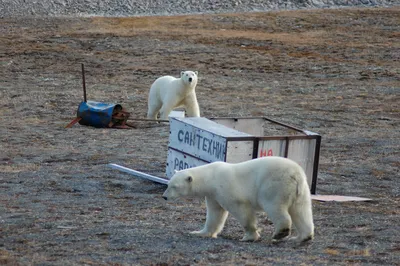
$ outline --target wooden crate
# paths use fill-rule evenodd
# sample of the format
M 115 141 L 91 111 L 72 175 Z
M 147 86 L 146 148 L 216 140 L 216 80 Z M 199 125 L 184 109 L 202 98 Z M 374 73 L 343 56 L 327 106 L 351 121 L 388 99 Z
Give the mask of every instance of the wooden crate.
M 290 158 L 300 164 L 306 172 L 308 183 L 313 194 L 315 194 L 318 169 L 321 136 L 315 133 L 297 128 L 265 117 L 219 118 L 190 118 L 170 117 L 170 131 L 168 151 L 166 173 L 167 178 L 171 178 L 175 170 L 180 170 L 216 161 L 223 161 L 233 163 L 237 163 L 264 156 L 278 156 Z

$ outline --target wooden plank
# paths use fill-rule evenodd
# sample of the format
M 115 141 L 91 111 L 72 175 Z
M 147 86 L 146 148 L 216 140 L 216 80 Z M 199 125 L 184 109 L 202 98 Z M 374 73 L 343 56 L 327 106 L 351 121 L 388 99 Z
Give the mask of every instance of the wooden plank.
M 219 124 L 221 124 L 228 127 L 251 135 L 258 136 L 263 136 L 264 134 L 264 130 L 265 120 L 262 118 L 249 118 L 245 119 L 235 118 L 214 118 L 212 120 Z
M 275 140 L 271 139 L 273 140 L 259 140 L 258 145 L 259 143 L 258 149 L 257 158 L 261 157 L 270 156 L 276 156 L 285 157 L 286 141 L 286 139 L 281 139 Z
M 225 161 L 229 163 L 237 163 L 247 161 L 247 160 L 251 160 L 253 156 L 253 149 L 254 141 L 228 141 L 227 144 L 227 152 L 226 159 Z
M 298 163 L 304 170 L 307 176 L 307 182 L 311 188 L 312 182 L 313 173 L 314 165 L 314 157 L 316 141 L 315 139 L 290 139 L 289 141 L 288 154 L 288 158 Z
M 171 118 L 171 120 L 183 123 L 189 126 L 202 129 L 209 132 L 222 137 L 237 137 L 252 136 L 252 135 L 239 131 L 217 123 L 208 119 L 204 117 L 195 117 L 181 118 L 175 117 L 177 118 Z

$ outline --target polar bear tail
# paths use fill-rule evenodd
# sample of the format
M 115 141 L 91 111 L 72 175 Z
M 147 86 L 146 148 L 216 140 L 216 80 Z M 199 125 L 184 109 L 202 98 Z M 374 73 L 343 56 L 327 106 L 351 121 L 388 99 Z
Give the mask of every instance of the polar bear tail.
M 289 209 L 289 213 L 292 219 L 292 221 L 297 230 L 298 235 L 294 240 L 301 242 L 312 240 L 314 236 L 314 226 L 313 221 L 312 206 L 310 192 L 309 188 L 305 180 L 302 182 L 297 182 L 297 196 L 292 205 Z

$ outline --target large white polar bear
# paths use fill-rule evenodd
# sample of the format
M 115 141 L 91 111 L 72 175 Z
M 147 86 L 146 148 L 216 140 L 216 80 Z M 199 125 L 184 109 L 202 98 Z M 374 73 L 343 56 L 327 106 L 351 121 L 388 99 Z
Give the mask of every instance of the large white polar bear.
M 188 71 L 182 71 L 180 79 L 170 76 L 163 76 L 155 80 L 150 89 L 148 100 L 148 111 L 147 118 L 152 119 L 156 119 L 159 112 L 160 114 L 160 119 L 167 120 L 170 113 L 173 109 L 182 106 L 185 108 L 186 114 L 189 117 L 200 117 L 200 112 L 195 90 L 198 79 L 198 72 Z
M 297 236 L 291 239 L 301 242 L 313 239 L 314 230 L 310 192 L 303 169 L 294 161 L 281 157 L 264 157 L 236 164 L 217 162 L 176 172 L 169 182 L 168 187 L 163 195 L 163 199 L 170 200 L 186 196 L 205 197 L 207 209 L 206 222 L 203 230 L 191 233 L 200 236 L 216 238 L 223 228 L 229 212 L 237 219 L 246 230 L 242 241 L 256 241 L 260 237 L 257 225 L 256 212 L 265 211 L 274 225 L 273 240 L 278 240 L 290 235 L 292 222 L 297 230 Z

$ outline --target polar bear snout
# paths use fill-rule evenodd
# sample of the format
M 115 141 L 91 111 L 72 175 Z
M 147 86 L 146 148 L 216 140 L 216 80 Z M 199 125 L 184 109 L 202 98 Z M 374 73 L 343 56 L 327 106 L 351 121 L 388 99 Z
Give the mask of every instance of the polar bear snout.
M 188 83 L 191 83 L 193 79 L 191 78 L 193 77 L 189 77 L 188 81 L 190 82 Z
M 162 197 L 164 200 L 168 200 L 167 191 L 165 191 L 162 196 Z

